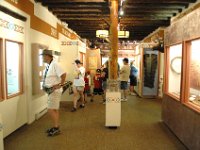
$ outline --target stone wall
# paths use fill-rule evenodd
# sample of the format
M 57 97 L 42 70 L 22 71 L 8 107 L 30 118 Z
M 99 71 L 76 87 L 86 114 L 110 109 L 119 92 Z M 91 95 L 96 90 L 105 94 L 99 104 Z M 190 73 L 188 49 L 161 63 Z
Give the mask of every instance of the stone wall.
M 190 39 L 200 38 L 200 8 L 197 9 L 189 14 L 185 16 L 179 20 L 173 23 L 170 27 L 166 28 L 165 33 L 165 45 L 171 45 L 182 42 L 183 41 L 192 40 Z

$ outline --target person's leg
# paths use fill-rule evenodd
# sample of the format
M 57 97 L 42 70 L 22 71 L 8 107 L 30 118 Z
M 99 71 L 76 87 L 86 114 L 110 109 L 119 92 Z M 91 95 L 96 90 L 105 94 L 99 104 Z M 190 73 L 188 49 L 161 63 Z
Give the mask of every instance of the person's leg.
M 48 98 L 49 98 L 48 101 L 48 113 L 52 121 L 53 125 L 53 127 L 47 130 L 48 136 L 52 136 L 56 135 L 60 133 L 59 126 L 59 110 L 60 104 L 61 92 L 52 92 L 54 93 L 50 94 Z
M 127 100 L 128 90 L 128 82 L 124 82 L 124 96 L 125 100 Z
M 78 87 L 81 89 L 77 89 L 80 91 L 78 91 L 80 95 L 81 106 L 84 106 L 85 104 L 84 99 L 84 95 L 82 87 Z
M 84 92 L 84 103 L 87 103 L 87 93 L 89 92 L 85 91 Z
M 91 100 L 89 101 L 93 102 L 94 100 L 94 94 L 92 92 L 91 96 Z
M 134 90 L 134 88 L 131 83 L 130 88 L 130 92 L 131 94 Z
M 51 118 L 53 122 L 53 127 L 58 128 L 59 126 L 59 111 L 55 109 L 48 109 L 48 113 Z
M 74 92 L 73 99 L 73 109 L 71 110 L 72 112 L 76 111 L 77 107 L 77 100 L 78 94 L 77 87 L 73 87 L 73 94 Z
M 125 91 L 124 89 L 124 98 L 127 99 L 128 92 L 127 88 Z
M 121 95 L 121 100 L 125 99 L 124 98 L 124 85 L 122 80 L 120 83 Z
M 107 81 L 103 81 L 102 86 L 103 92 L 102 96 L 103 98 L 103 104 L 107 103 L 106 102 L 106 93 L 107 85 Z

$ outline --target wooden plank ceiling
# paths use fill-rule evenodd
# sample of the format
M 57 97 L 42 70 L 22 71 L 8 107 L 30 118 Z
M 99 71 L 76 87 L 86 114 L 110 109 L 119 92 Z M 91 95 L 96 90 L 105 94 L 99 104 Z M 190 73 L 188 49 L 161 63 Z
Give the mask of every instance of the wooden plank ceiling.
M 193 3 L 197 0 L 125 0 L 123 3 L 122 8 L 125 14 L 119 19 L 120 23 L 120 30 L 126 30 L 130 31 L 130 38 L 127 40 L 141 40 L 159 27 L 167 27 L 170 23 L 170 18 L 187 8 L 190 3 Z M 108 0 L 34 0 L 37 2 L 41 2 L 43 6 L 45 6 L 55 15 L 61 20 L 67 23 L 69 27 L 78 33 L 82 38 L 86 38 L 90 40 L 96 40 L 96 30 L 101 29 L 109 29 L 109 25 L 110 21 L 109 14 L 110 13 Z M 120 6 L 120 0 L 119 1 Z

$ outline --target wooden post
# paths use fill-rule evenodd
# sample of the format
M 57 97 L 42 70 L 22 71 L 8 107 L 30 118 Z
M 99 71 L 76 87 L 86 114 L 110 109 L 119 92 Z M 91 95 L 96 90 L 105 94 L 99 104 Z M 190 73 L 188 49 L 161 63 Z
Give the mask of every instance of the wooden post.
M 109 78 L 112 79 L 116 80 L 118 77 L 118 28 L 117 30 L 118 24 L 118 0 L 110 0 L 111 4 L 110 9 L 110 17 L 111 21 L 110 32 L 110 37 L 109 35 L 111 47 L 110 56 L 110 60 L 109 67 L 110 73 L 108 74 L 110 74 Z

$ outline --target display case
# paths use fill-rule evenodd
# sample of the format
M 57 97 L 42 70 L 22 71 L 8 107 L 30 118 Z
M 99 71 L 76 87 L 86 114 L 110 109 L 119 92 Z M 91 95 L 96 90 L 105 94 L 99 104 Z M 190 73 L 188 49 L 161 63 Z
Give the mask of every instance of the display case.
M 185 72 L 186 74 L 186 81 L 188 82 L 186 85 L 186 99 L 188 103 L 198 107 L 200 107 L 200 39 L 199 39 L 191 41 L 187 42 L 186 41 L 187 47 L 187 64 L 186 68 L 187 72 Z
M 22 83 L 23 77 L 23 57 L 22 52 L 23 44 L 18 42 L 7 40 L 5 42 L 5 46 L 6 52 L 5 50 L 6 60 L 6 97 L 9 98 L 16 96 L 22 93 L 23 91 L 22 86 L 23 88 L 23 81 Z
M 166 94 L 173 96 L 175 99 L 180 100 L 181 86 L 181 80 L 182 62 L 182 44 L 178 44 L 176 45 L 175 45 L 167 47 L 166 58 L 166 62 L 165 60 L 166 66 Z

